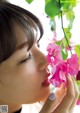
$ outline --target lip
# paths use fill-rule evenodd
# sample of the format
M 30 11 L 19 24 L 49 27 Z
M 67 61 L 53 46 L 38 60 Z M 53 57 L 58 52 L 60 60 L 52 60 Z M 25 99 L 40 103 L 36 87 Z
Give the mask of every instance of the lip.
M 48 87 L 50 84 L 48 77 L 50 76 L 50 74 L 49 72 L 42 83 L 43 88 L 44 87 Z
M 50 75 L 50 73 L 48 73 L 47 76 L 48 78 Z
M 42 85 L 43 87 L 47 87 L 51 84 L 50 83 L 48 79 L 47 77 L 43 83 L 42 81 Z

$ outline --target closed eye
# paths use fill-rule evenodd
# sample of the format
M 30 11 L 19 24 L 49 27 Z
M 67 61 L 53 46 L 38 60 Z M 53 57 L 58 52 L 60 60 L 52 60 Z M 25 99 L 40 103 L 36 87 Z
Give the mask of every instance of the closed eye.
M 20 64 L 28 62 L 28 59 L 29 61 L 32 57 L 30 53 L 28 56 L 28 57 L 21 61 L 20 60 Z

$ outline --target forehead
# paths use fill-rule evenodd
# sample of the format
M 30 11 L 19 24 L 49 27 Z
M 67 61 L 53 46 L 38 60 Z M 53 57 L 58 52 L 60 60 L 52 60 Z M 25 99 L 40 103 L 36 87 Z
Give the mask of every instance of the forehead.
M 16 48 L 20 45 L 26 42 L 27 42 L 27 36 L 25 32 L 26 32 L 24 28 L 17 24 L 14 25 L 16 40 Z

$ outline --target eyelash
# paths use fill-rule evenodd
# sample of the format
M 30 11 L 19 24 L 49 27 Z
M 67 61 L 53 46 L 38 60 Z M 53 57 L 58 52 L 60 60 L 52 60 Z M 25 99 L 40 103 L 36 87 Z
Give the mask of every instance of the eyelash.
M 29 56 L 25 59 L 20 62 L 20 63 L 24 63 L 28 61 L 30 59 L 32 59 L 30 58 L 32 57 L 30 53 Z
M 29 52 L 29 56 L 25 59 L 20 62 L 20 64 L 23 63 L 27 62 L 30 58 L 31 60 L 31 56 L 32 57 L 30 53 Z M 37 42 L 37 47 L 40 48 L 40 44 L 38 43 Z

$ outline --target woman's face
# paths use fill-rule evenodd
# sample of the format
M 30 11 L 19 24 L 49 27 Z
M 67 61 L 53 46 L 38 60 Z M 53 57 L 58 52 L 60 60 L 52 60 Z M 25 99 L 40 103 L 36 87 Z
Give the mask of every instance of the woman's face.
M 27 44 L 27 40 L 26 36 L 24 32 L 20 26 L 16 25 L 15 29 L 16 33 L 17 40 L 16 51 L 5 61 L 0 65 L 0 89 L 2 102 L 11 103 L 17 103 L 21 104 L 30 103 L 36 102 L 44 99 L 48 96 L 50 92 L 49 83 L 47 79 L 49 75 L 49 72 L 47 68 L 48 64 L 46 60 L 46 59 L 45 55 L 41 52 L 37 46 L 37 41 L 35 41 L 32 47 L 29 51 L 27 51 L 28 47 Z

